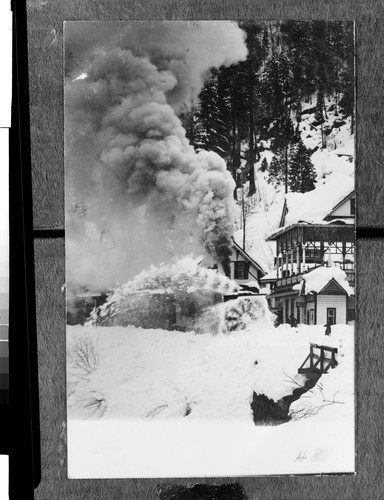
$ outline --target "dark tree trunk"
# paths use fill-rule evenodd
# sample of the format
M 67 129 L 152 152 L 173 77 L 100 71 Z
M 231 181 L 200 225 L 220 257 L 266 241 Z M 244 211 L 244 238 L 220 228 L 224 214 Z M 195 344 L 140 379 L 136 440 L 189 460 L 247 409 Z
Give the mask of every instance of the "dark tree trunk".
M 236 162 L 237 154 L 237 131 L 235 109 L 235 105 L 233 95 L 231 104 L 232 108 L 231 119 L 232 117 L 232 148 L 231 146 L 232 154 L 232 175 L 236 184 L 234 192 L 234 199 L 237 200 L 237 160 Z
M 245 252 L 246 240 L 246 210 L 244 197 L 244 193 L 243 191 L 242 201 L 242 205 L 243 231 L 243 243 L 242 247 Z
M 254 105 L 254 90 L 252 70 L 252 64 L 250 68 L 249 89 L 249 146 L 249 189 L 248 196 L 252 196 L 256 191 L 255 179 L 254 170 L 254 165 L 256 158 L 256 151 L 254 137 L 255 132 L 253 111 Z
M 288 149 L 289 147 L 288 142 L 285 147 L 285 193 L 288 193 Z

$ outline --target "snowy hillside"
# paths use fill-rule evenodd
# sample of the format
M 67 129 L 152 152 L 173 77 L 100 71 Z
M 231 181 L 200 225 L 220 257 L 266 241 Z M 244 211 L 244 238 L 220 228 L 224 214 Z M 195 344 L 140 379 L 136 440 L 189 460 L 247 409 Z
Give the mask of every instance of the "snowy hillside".
M 289 209 L 285 224 L 290 224 L 303 220 L 310 222 L 320 222 L 326 214 L 330 212 L 334 206 L 354 189 L 354 136 L 351 132 L 351 117 L 341 120 L 339 116 L 335 116 L 335 101 L 332 97 L 326 101 L 326 113 L 327 117 L 323 126 L 327 132 L 326 139 L 326 147 L 322 148 L 322 138 L 320 126 L 314 126 L 315 118 L 315 110 L 313 104 L 303 103 L 303 114 L 299 128 L 301 137 L 306 147 L 312 151 L 311 159 L 316 171 L 317 180 L 315 189 L 306 193 L 289 193 L 285 195 L 283 186 L 276 186 L 268 182 L 268 171 L 263 172 L 259 169 L 265 157 L 270 165 L 274 155 L 268 148 L 268 141 L 263 144 L 267 147 L 261 154 L 260 160 L 255 164 L 255 168 L 257 192 L 251 202 L 251 207 L 246 223 L 246 251 L 264 268 L 268 271 L 273 268 L 274 242 L 265 242 L 266 239 L 279 225 L 285 198 Z M 235 240 L 240 244 L 243 238 L 243 229 L 238 229 L 235 234 Z

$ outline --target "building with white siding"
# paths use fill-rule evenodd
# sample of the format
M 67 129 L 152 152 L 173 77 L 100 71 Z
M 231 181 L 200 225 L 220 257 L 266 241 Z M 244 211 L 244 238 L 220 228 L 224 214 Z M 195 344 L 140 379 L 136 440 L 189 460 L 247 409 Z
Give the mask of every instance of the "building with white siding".
M 252 285 L 255 287 L 259 288 L 259 281 L 266 273 L 258 263 L 242 248 L 233 239 L 232 253 L 230 260 L 230 274 L 228 277 L 236 281 L 240 285 Z
M 280 323 L 324 324 L 345 324 L 353 320 L 355 312 L 354 299 L 354 286 L 355 282 L 354 263 L 355 233 L 354 227 L 355 203 L 355 193 L 353 191 L 333 205 L 332 210 L 324 216 L 322 220 L 311 221 L 310 217 L 285 225 L 289 209 L 286 202 L 284 206 L 279 229 L 270 236 L 268 240 L 276 242 L 275 271 L 259 281 L 261 285 L 270 284 L 271 290 L 268 299 L 271 310 L 276 314 Z

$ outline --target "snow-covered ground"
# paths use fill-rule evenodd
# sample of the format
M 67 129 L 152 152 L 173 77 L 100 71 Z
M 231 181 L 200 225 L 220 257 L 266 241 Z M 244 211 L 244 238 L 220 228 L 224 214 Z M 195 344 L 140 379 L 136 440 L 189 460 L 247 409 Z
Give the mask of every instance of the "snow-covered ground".
M 353 327 L 345 325 L 333 326 L 331 337 L 324 337 L 324 327 L 304 325 L 294 329 L 284 324 L 275 329 L 268 317 L 252 323 L 243 331 L 217 335 L 142 329 L 131 327 L 68 327 L 68 439 L 69 477 L 151 477 L 310 473 L 353 472 L 354 468 L 354 414 Z M 337 367 L 321 377 L 316 386 L 291 405 L 292 421 L 276 426 L 255 426 L 250 405 L 254 391 L 276 401 L 289 394 L 306 380 L 296 372 L 309 352 L 309 342 L 334 346 L 339 349 Z

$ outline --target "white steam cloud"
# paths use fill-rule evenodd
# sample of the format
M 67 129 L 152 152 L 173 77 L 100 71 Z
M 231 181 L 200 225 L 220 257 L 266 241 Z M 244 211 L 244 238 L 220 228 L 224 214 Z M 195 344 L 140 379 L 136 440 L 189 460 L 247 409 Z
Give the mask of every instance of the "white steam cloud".
M 206 252 L 224 266 L 228 258 L 235 211 L 233 196 L 234 182 L 223 160 L 213 152 L 196 153 L 187 140 L 177 113 L 189 107 L 198 96 L 209 68 L 232 64 L 247 57 L 243 33 L 236 24 L 228 22 L 173 22 L 91 23 L 67 23 L 65 31 L 66 45 L 65 136 L 67 235 L 67 278 L 69 288 L 83 285 L 97 291 L 124 282 L 144 268 L 181 255 Z

